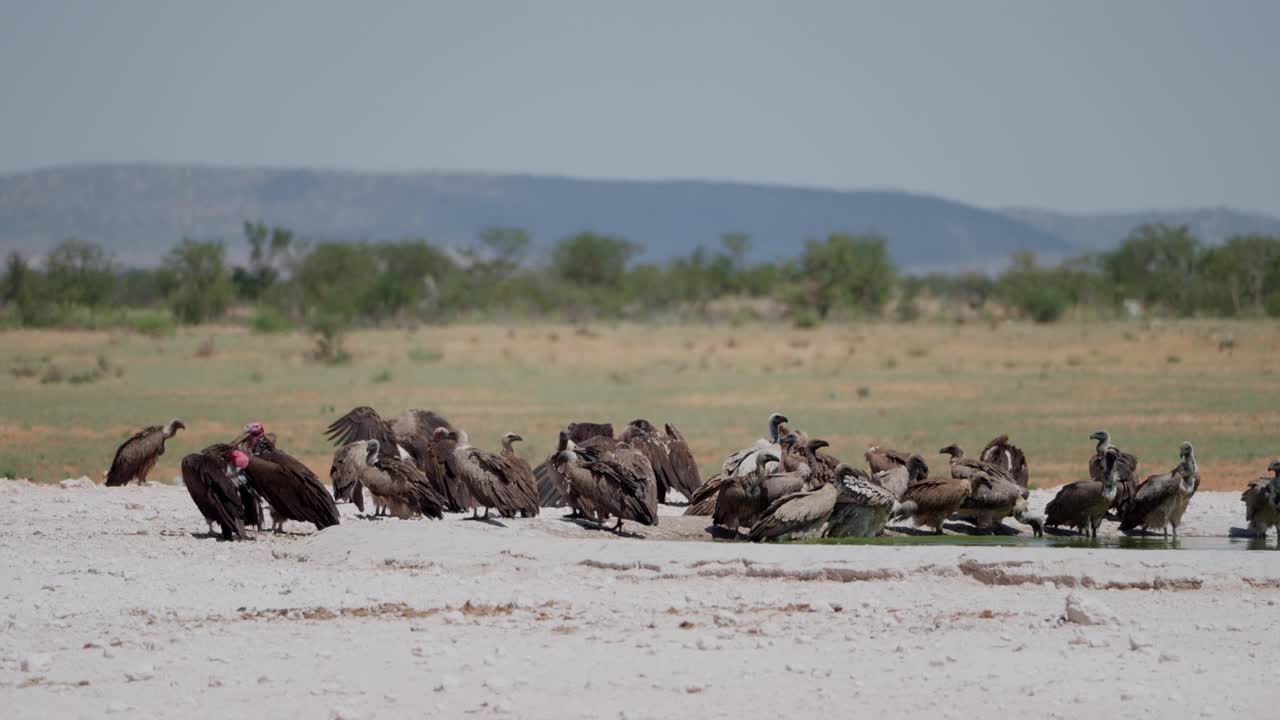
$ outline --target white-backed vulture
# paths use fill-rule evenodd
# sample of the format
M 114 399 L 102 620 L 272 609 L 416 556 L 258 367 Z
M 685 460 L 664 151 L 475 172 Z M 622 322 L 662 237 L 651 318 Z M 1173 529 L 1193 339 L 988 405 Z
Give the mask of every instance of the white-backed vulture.
M 472 518 L 479 517 L 477 508 L 484 507 L 486 519 L 491 509 L 496 510 L 504 517 L 513 517 L 522 511 L 530 511 L 531 498 L 527 498 L 523 489 L 517 485 L 513 470 L 502 456 L 471 446 L 466 432 L 440 429 L 455 441 L 454 454 L 458 472 L 471 500 Z
M 568 441 L 566 449 L 557 454 L 554 461 L 557 473 L 567 479 L 569 505 L 601 526 L 610 516 L 618 519 L 613 531 L 621 533 L 624 520 L 631 520 L 646 525 L 658 525 L 656 482 L 651 463 L 643 454 L 626 445 L 618 444 L 611 448 L 592 448 Z
M 751 541 L 812 539 L 822 536 L 826 530 L 828 521 L 836 504 L 838 492 L 835 486 L 829 483 L 824 483 L 815 489 L 796 492 L 780 497 L 769 505 L 747 535 Z
M 1075 528 L 1082 534 L 1096 538 L 1098 528 L 1114 500 L 1117 491 L 1119 475 L 1117 469 L 1118 451 L 1114 448 L 1106 448 L 1104 455 L 1103 481 L 1087 480 L 1074 482 L 1062 487 L 1054 498 L 1047 504 L 1045 524 L 1051 527 L 1065 526 Z
M 835 470 L 834 485 L 838 492 L 835 504 L 827 524 L 826 537 L 874 537 L 880 535 L 897 501 L 891 492 L 877 483 L 860 469 L 841 463 Z
M 423 472 L 414 463 L 385 455 L 378 440 L 352 442 L 342 447 L 346 451 L 340 462 L 343 467 L 354 471 L 358 476 L 360 484 L 369 490 L 378 504 L 385 508 L 388 515 L 402 519 L 423 516 L 436 519 L 442 519 L 445 501 Z
M 1120 530 L 1129 532 L 1141 526 L 1144 530 L 1159 528 L 1168 537 L 1168 526 L 1173 527 L 1173 539 L 1177 540 L 1177 529 L 1191 498 L 1199 487 L 1198 467 L 1191 442 L 1183 442 L 1180 446 L 1180 460 L 1178 465 L 1168 473 L 1148 477 L 1138 488 L 1131 503 L 1120 519 Z
M 720 473 L 716 473 L 707 479 L 694 493 L 689 499 L 689 503 L 683 514 L 687 516 L 709 516 L 714 514 L 719 493 L 726 481 L 725 477 Z
M 271 509 L 274 532 L 283 532 L 283 522 L 290 520 L 311 523 L 319 530 L 340 523 L 340 517 L 334 499 L 313 472 L 302 463 L 287 453 L 277 450 L 264 434 L 258 434 L 251 455 L 246 455 L 243 451 L 233 450 L 230 459 L 238 470 L 243 471 L 249 483 L 268 503 Z
M 906 465 L 910 454 L 877 446 L 871 446 L 864 454 L 872 475 L 877 475 L 897 467 L 902 467 Z
M 434 432 L 438 428 L 453 429 L 445 418 L 430 410 L 410 409 L 392 421 L 385 420 L 370 406 L 358 406 L 329 425 L 325 432 L 326 437 L 336 445 L 343 445 L 359 440 L 379 440 L 380 451 L 388 456 L 414 461 L 422 471 L 427 472 L 428 455 Z
M 953 465 L 953 475 L 963 479 L 974 474 L 981 474 L 991 481 L 976 487 L 957 512 L 958 516 L 971 521 L 979 532 L 994 532 L 1005 527 L 1002 522 L 1005 517 L 1012 516 L 1020 522 L 1030 526 L 1037 537 L 1042 535 L 1044 517 L 1040 514 L 1029 511 L 1023 488 L 1014 482 L 1007 474 L 990 472 L 987 468 L 974 464 L 960 465 L 959 473 L 955 472 L 957 466 Z M 998 465 L 983 463 L 993 468 L 1004 470 Z
M 1012 479 L 1021 489 L 1022 498 L 1029 497 L 1029 469 L 1024 452 L 1019 448 L 1009 442 L 1008 434 L 1001 434 L 989 442 L 984 448 L 979 457 L 982 461 L 1000 467 L 1006 471 Z
M 966 479 L 949 478 L 929 479 L 913 484 L 905 493 L 903 499 L 894 509 L 891 515 L 893 519 L 911 518 L 916 526 L 933 526 L 936 534 L 943 534 L 942 525 L 945 519 L 955 512 L 978 487 L 991 484 L 990 476 L 983 472 L 974 472 Z
M 364 441 L 353 441 L 337 448 L 334 452 L 329 473 L 332 493 L 336 502 L 351 502 L 360 513 L 364 513 L 364 492 L 360 480 L 360 465 L 363 461 L 359 451 L 354 450 L 355 445 Z M 380 514 L 381 508 L 375 503 L 375 515 Z
M 908 488 L 914 483 L 929 479 L 929 469 L 924 459 L 918 453 L 913 453 L 904 460 L 904 465 L 895 465 L 887 469 L 874 473 L 873 481 L 879 484 L 891 493 L 895 499 L 900 501 Z
M 181 461 L 182 479 L 192 499 L 208 525 L 209 534 L 213 535 L 213 524 L 218 523 L 222 539 L 227 541 L 243 539 L 245 535 L 245 508 L 236 480 L 238 472 L 226 459 L 231 451 L 231 446 L 224 444 L 216 444 L 206 448 L 200 452 L 187 455 Z
M 568 424 L 564 430 L 560 432 L 557 447 L 544 461 L 534 468 L 534 475 L 538 485 L 540 507 L 562 507 L 567 505 L 566 489 L 567 481 L 557 475 L 553 468 L 553 462 L 557 454 L 565 450 L 569 441 L 577 444 L 581 444 L 595 437 L 613 438 L 615 432 L 611 423 L 572 422 Z
M 465 512 L 473 507 L 471 496 L 464 480 L 457 458 L 458 433 L 450 428 L 439 427 L 435 430 L 427 454 L 428 459 L 427 466 L 424 470 L 432 484 L 446 500 L 446 509 L 450 512 Z
M 1116 468 L 1118 475 L 1117 493 L 1111 508 L 1117 518 L 1122 517 L 1127 511 L 1134 498 L 1139 482 L 1137 471 L 1139 459 L 1134 455 L 1121 450 L 1112 444 L 1110 434 L 1106 431 L 1100 430 L 1091 434 L 1090 439 L 1097 441 L 1095 452 L 1089 459 L 1090 479 L 1101 482 L 1105 479 L 1105 467 L 1104 463 L 1105 451 L 1109 448 L 1115 448 L 1118 454 Z
M 785 431 L 784 424 L 789 421 L 786 416 L 779 413 L 772 413 L 768 419 L 768 438 L 762 438 L 757 440 L 751 445 L 728 456 L 722 464 L 721 475 L 727 477 L 747 476 L 753 474 L 756 469 L 755 454 L 762 451 L 768 451 L 777 458 L 782 458 L 780 443 L 781 436 Z M 769 470 L 773 470 L 772 465 Z
M 697 465 L 689 446 L 679 431 L 670 424 L 666 424 L 661 431 L 654 424 L 644 419 L 637 419 L 630 422 L 620 435 L 619 440 L 629 444 L 646 454 L 653 467 L 658 484 L 658 498 L 660 503 L 665 503 L 668 491 L 672 489 L 688 501 L 702 484 Z
M 520 513 L 522 517 L 533 517 L 538 515 L 540 511 L 540 495 L 536 479 L 528 462 L 517 454 L 513 446 L 513 442 L 521 442 L 525 439 L 515 432 L 506 432 L 501 439 L 502 448 L 501 456 L 508 466 L 510 476 L 515 483 L 520 503 Z
M 966 479 L 975 473 L 984 473 L 989 476 L 1007 480 L 1013 484 L 1014 480 L 1004 467 L 973 458 L 967 457 L 963 448 L 956 444 L 952 444 L 940 449 L 938 453 L 949 455 L 949 460 L 951 476 L 957 479 Z
M 106 486 L 124 486 L 136 478 L 140 484 L 145 484 L 149 473 L 165 450 L 165 441 L 175 435 L 179 429 L 185 429 L 185 424 L 179 419 L 174 418 L 163 426 L 149 426 L 134 434 L 117 448 L 105 480 Z
M 728 477 L 722 480 L 712 515 L 714 524 L 737 532 L 742 526 L 751 527 L 759 516 L 770 505 L 764 494 L 764 483 L 768 475 L 768 467 L 780 464 L 780 458 L 768 449 L 754 454 L 755 472 L 745 477 L 736 476 Z
M 1246 507 L 1246 519 L 1250 532 L 1254 537 L 1265 538 L 1269 529 L 1273 527 L 1278 527 L 1278 539 L 1280 539 L 1280 459 L 1269 464 L 1267 469 L 1274 474 L 1270 477 L 1261 477 L 1251 482 L 1240 498 Z

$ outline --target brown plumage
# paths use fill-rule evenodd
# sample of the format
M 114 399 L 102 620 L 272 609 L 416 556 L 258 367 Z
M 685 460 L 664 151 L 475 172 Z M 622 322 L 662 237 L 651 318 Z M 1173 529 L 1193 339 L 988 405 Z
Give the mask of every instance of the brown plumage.
M 1052 527 L 1066 526 L 1077 529 L 1080 533 L 1096 538 L 1097 530 L 1114 499 L 1118 483 L 1118 474 L 1116 470 L 1118 451 L 1114 448 L 1107 448 L 1104 457 L 1105 468 L 1102 481 L 1090 480 L 1073 482 L 1062 487 L 1046 507 L 1046 525 Z
M 565 450 L 557 454 L 553 462 L 558 473 L 567 480 L 568 502 L 584 516 L 593 519 L 600 524 L 610 517 L 617 517 L 614 531 L 621 532 L 624 520 L 631 520 L 646 525 L 658 525 L 656 482 L 652 466 L 643 454 L 626 445 L 618 444 L 613 447 L 580 445 L 569 441 Z
M 974 472 L 968 479 L 947 478 L 929 479 L 915 483 L 906 492 L 901 503 L 894 509 L 893 518 L 911 517 L 916 526 L 933 526 L 936 534 L 943 534 L 942 525 L 945 519 L 957 510 L 978 486 L 991 483 L 989 476 L 983 473 Z
M 890 470 L 895 467 L 904 467 L 907 463 L 910 454 L 887 448 L 872 446 L 864 454 L 872 475 L 875 475 Z
M 356 443 L 367 441 L 355 441 L 343 445 L 336 449 L 333 456 L 329 473 L 332 493 L 336 502 L 349 502 L 355 505 L 359 512 L 364 513 L 363 488 L 360 481 L 359 463 L 349 461 L 348 457 Z M 363 462 L 363 458 L 357 458 L 358 462 Z
M 981 466 L 968 465 L 961 468 L 961 479 L 975 475 L 981 475 L 990 481 L 976 487 L 957 512 L 959 516 L 970 520 L 979 532 L 993 532 L 1007 529 L 1002 523 L 1004 518 L 1012 515 L 1019 521 L 1031 526 L 1036 537 L 1042 534 L 1043 518 L 1040 514 L 1029 512 L 1024 490 L 1006 474 L 991 473 Z M 992 467 L 1004 469 L 997 465 L 986 463 Z
M 1274 474 L 1270 477 L 1262 477 L 1250 482 L 1246 490 L 1242 493 L 1241 498 L 1246 507 L 1246 519 L 1251 534 L 1255 537 L 1264 538 L 1271 527 L 1278 527 L 1278 538 L 1280 538 L 1280 459 L 1269 464 L 1267 469 Z
M 106 476 L 105 485 L 110 486 L 124 486 L 136 478 L 140 483 L 145 483 L 148 475 L 165 449 L 165 441 L 175 435 L 179 429 L 185 429 L 183 422 L 176 418 L 163 426 L 149 426 L 136 433 L 118 447 Z
M 510 476 L 513 480 L 520 503 L 520 513 L 522 517 L 533 517 L 538 515 L 540 511 L 540 495 L 536 479 L 528 462 L 517 454 L 513 447 L 513 442 L 520 442 L 525 439 L 516 433 L 508 432 L 503 435 L 501 439 L 502 446 L 501 455 L 508 466 Z
M 428 457 L 434 432 L 438 428 L 452 429 L 447 419 L 430 410 L 410 409 L 393 420 L 385 420 L 370 406 L 358 406 L 329 425 L 325 432 L 327 438 L 336 445 L 343 445 L 360 440 L 378 440 L 380 451 L 385 455 L 413 461 L 424 473 L 432 460 Z
M 1173 539 L 1177 540 L 1177 529 L 1191 498 L 1199 487 L 1198 466 L 1191 443 L 1183 442 L 1180 447 L 1180 460 L 1178 465 L 1168 473 L 1149 477 L 1138 487 L 1133 499 L 1120 519 L 1120 530 L 1129 532 L 1141 526 L 1144 530 L 1159 528 L 1168 537 L 1168 527 L 1173 527 Z
M 530 504 L 536 504 L 532 499 L 525 496 L 524 489 L 517 485 L 514 470 L 502 456 L 472 447 L 465 432 L 440 429 L 455 441 L 454 454 L 458 473 L 470 496 L 473 517 L 478 517 L 478 508 L 485 508 L 484 517 L 488 517 L 490 510 L 496 510 L 504 517 L 513 517 L 522 510 L 531 511 Z
M 727 481 L 721 473 L 716 473 L 706 480 L 694 493 L 689 499 L 689 503 L 685 510 L 684 515 L 689 516 L 709 516 L 714 513 L 719 493 Z
M 472 508 L 472 500 L 457 460 L 456 450 L 458 443 L 458 432 L 442 427 L 434 430 L 431 444 L 428 449 L 425 472 L 435 488 L 446 499 L 446 509 L 450 512 L 465 512 Z
M 341 455 L 334 460 L 340 474 L 355 476 L 363 487 L 367 488 L 377 504 L 385 508 L 388 515 L 402 519 L 423 516 L 438 519 L 442 518 L 445 501 L 423 472 L 413 463 L 383 454 L 378 440 L 350 442 L 340 448 Z
M 339 524 L 340 516 L 333 498 L 312 471 L 294 457 L 276 449 L 264 435 L 254 442 L 251 456 L 235 449 L 231 453 L 235 466 L 243 471 L 250 485 L 267 501 L 271 508 L 274 532 L 283 532 L 283 522 L 290 520 L 311 523 L 319 530 Z
M 1116 470 L 1118 474 L 1117 492 L 1111 508 L 1118 519 L 1126 514 L 1135 496 L 1139 484 L 1138 467 L 1138 458 L 1134 455 L 1121 450 L 1112 444 L 1110 434 L 1101 430 L 1090 435 L 1090 439 L 1097 441 L 1095 452 L 1089 459 L 1089 473 L 1092 480 L 1102 482 L 1105 476 L 1104 461 L 1106 448 L 1116 448 L 1117 454 Z
M 1029 470 L 1025 455 L 1021 449 L 1009 442 L 1008 434 L 1002 434 L 991 440 L 984 448 L 979 457 L 980 460 L 1002 468 L 1021 489 L 1022 497 L 1026 498 L 1029 494 Z
M 873 481 L 882 486 L 900 501 L 908 488 L 915 483 L 929 478 L 929 469 L 924 459 L 919 454 L 913 453 L 904 460 L 904 465 L 895 465 L 885 470 L 874 473 Z
M 897 501 L 891 492 L 874 481 L 863 471 L 846 464 L 841 464 L 835 469 L 834 483 L 838 493 L 835 505 L 827 522 L 825 534 L 829 537 L 874 537 L 880 535 Z
M 785 425 L 788 420 L 787 416 L 775 412 L 770 415 L 767 422 L 768 432 L 768 437 L 758 439 L 751 445 L 728 456 L 722 464 L 720 475 L 727 477 L 744 476 L 753 474 L 756 470 L 755 455 L 759 452 L 768 452 L 781 460 L 782 456 L 780 441 L 783 435 L 787 433 Z
M 240 540 L 245 536 L 245 506 L 235 478 L 239 473 L 227 461 L 232 446 L 217 443 L 199 452 L 187 455 L 181 461 L 182 479 L 193 501 L 208 524 L 209 534 L 213 534 L 212 525 L 217 522 L 223 540 Z
M 534 468 L 534 475 L 538 485 L 540 507 L 562 507 L 567 505 L 566 493 L 567 481 L 560 477 L 553 470 L 552 463 L 558 453 L 565 450 L 569 441 L 578 444 L 582 444 L 593 438 L 600 437 L 612 439 L 614 435 L 613 425 L 609 423 L 573 422 L 567 425 L 564 431 L 561 431 L 557 447 L 544 461 Z
M 627 443 L 644 453 L 653 467 L 658 484 L 658 501 L 665 504 L 668 491 L 675 490 L 688 502 L 702 484 L 695 459 L 686 441 L 676 428 L 667 423 L 662 431 L 646 419 L 637 419 L 629 423 L 619 437 L 620 441 Z
M 833 484 L 824 483 L 815 489 L 792 493 L 779 498 L 770 504 L 752 527 L 748 536 L 751 541 L 808 539 L 820 537 L 824 534 L 829 519 L 836 504 L 838 492 Z

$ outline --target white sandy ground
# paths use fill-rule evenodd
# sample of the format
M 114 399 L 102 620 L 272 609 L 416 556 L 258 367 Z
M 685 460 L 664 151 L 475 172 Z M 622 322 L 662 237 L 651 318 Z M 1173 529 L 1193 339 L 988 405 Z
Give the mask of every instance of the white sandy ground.
M 182 487 L 58 487 L 0 481 L 0 718 L 147 717 L 383 717 L 709 718 L 772 717 L 1271 717 L 1280 701 L 1272 673 L 1280 658 L 1280 554 L 1261 552 L 1094 550 L 1060 548 L 780 546 L 619 538 L 562 521 L 556 509 L 537 519 L 501 522 L 362 520 L 343 504 L 343 524 L 318 534 L 292 523 L 293 534 L 228 544 L 204 537 L 205 525 Z M 1205 493 L 1193 498 L 1184 534 L 1221 535 L 1244 523 L 1237 493 Z M 659 538 L 701 534 L 707 521 L 664 516 Z M 1101 625 L 1061 620 L 1073 593 L 1083 615 Z M 1037 491 L 1033 508 L 1049 498 Z

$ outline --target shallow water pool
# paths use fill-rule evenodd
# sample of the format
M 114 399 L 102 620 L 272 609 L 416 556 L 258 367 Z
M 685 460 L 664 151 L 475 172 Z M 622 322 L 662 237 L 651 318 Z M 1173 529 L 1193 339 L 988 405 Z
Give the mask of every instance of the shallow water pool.
M 873 538 L 827 538 L 802 542 L 811 544 L 912 546 L 927 545 L 1072 548 L 1095 549 L 1126 549 L 1137 550 L 1162 549 L 1231 551 L 1248 550 L 1280 550 L 1276 538 L 1218 537 L 1185 537 L 1174 540 L 1156 536 L 1122 536 L 1093 539 L 1076 536 L 1060 536 L 1048 535 L 1044 537 L 1016 536 L 921 535 L 917 536 L 885 536 Z

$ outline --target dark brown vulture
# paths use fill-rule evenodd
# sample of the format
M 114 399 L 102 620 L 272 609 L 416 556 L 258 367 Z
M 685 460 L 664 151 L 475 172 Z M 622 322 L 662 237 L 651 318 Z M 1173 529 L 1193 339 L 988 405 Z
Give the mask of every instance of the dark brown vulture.
M 940 454 L 949 455 L 950 468 L 952 477 L 958 479 L 966 479 L 975 473 L 984 473 L 990 476 L 999 478 L 1014 482 L 1012 477 L 1002 466 L 967 457 L 963 448 L 955 444 L 951 444 L 938 450 Z
M 811 539 L 821 537 L 824 533 L 838 497 L 838 491 L 833 484 L 824 483 L 815 489 L 788 494 L 771 503 L 752 527 L 748 536 L 751 541 Z
M 1280 527 L 1280 459 L 1269 464 L 1267 469 L 1274 474 L 1270 477 L 1262 477 L 1250 482 L 1249 487 L 1242 493 L 1241 500 L 1246 504 L 1246 519 L 1252 536 L 1264 539 L 1270 527 Z
M 440 429 L 455 441 L 454 454 L 457 471 L 471 498 L 472 518 L 478 517 L 478 508 L 482 507 L 486 510 L 483 517 L 487 518 L 491 509 L 496 509 L 501 516 L 508 518 L 522 512 L 532 512 L 536 510 L 536 503 L 518 483 L 515 469 L 500 455 L 484 451 L 471 446 L 465 432 Z
M 1111 505 L 1117 519 L 1124 515 L 1133 501 L 1139 483 L 1137 471 L 1138 465 L 1138 457 L 1116 448 L 1118 453 L 1117 460 L 1118 483 L 1116 496 Z M 1107 448 L 1115 448 L 1107 431 L 1100 430 L 1090 435 L 1090 439 L 1097 441 L 1095 452 L 1089 462 L 1090 479 L 1101 483 L 1105 479 L 1104 464 L 1104 456 Z
M 834 484 L 839 494 L 827 524 L 826 537 L 874 537 L 880 535 L 897 501 L 891 492 L 874 481 L 863 471 L 846 464 L 841 464 L 835 469 Z
M 1111 505 L 1117 491 L 1118 479 L 1117 465 L 1118 451 L 1114 448 L 1107 448 L 1104 455 L 1106 468 L 1103 481 L 1087 480 L 1074 482 L 1063 486 L 1047 505 L 1045 524 L 1051 527 L 1065 526 L 1077 529 L 1081 534 L 1096 538 L 1098 528 Z
M 517 454 L 513 446 L 513 442 L 521 442 L 525 439 L 517 433 L 509 432 L 503 435 L 501 439 L 502 448 L 501 456 L 508 466 L 510 475 L 516 484 L 517 491 L 521 498 L 521 507 L 520 512 L 522 517 L 533 517 L 538 515 L 540 511 L 540 496 L 536 479 L 528 462 Z
M 182 479 L 193 501 L 208 524 L 209 534 L 213 535 L 212 525 L 216 522 L 219 526 L 221 538 L 227 541 L 243 539 L 245 535 L 246 510 L 237 481 L 239 473 L 226 459 L 233 448 L 225 444 L 216 444 L 206 448 L 200 452 L 187 455 L 181 461 Z
M 339 524 L 340 516 L 333 498 L 312 471 L 294 457 L 277 449 L 264 434 L 259 434 L 253 444 L 252 454 L 248 455 L 238 450 L 232 450 L 232 459 L 236 467 L 243 471 L 251 486 L 267 501 L 271 508 L 274 532 L 282 532 L 283 523 L 288 520 L 312 523 L 319 530 Z
M 929 469 L 923 458 L 919 454 L 913 453 L 905 459 L 905 464 L 892 466 L 885 470 L 874 473 L 873 481 L 882 486 L 900 501 L 911 484 L 929 479 Z
M 687 502 L 702 484 L 697 465 L 689 446 L 676 428 L 668 423 L 662 431 L 646 419 L 635 419 L 624 429 L 619 439 L 641 451 L 649 458 L 657 479 L 658 501 L 665 504 L 668 490 L 678 492 Z
M 770 506 L 763 487 L 768 475 L 768 466 L 777 467 L 781 459 L 768 449 L 754 453 L 755 471 L 752 475 L 727 477 L 721 481 L 712 516 L 715 525 L 739 532 L 740 527 L 753 527 L 758 517 Z
M 389 515 L 403 520 L 421 515 L 436 519 L 442 519 L 445 501 L 423 472 L 414 463 L 384 454 L 377 440 L 351 442 L 340 449 L 341 456 L 335 459 L 340 475 L 355 475 L 360 485 L 368 489 L 375 501 Z
M 716 473 L 706 480 L 694 493 L 689 499 L 689 503 L 683 514 L 687 516 L 709 516 L 714 513 L 719 493 L 727 481 L 721 473 Z
M 980 460 L 995 465 L 1004 469 L 1021 489 L 1023 498 L 1029 497 L 1029 470 L 1025 455 L 1021 449 L 1010 443 L 1007 434 L 1002 434 L 990 441 L 984 448 L 980 455 Z
M 600 437 L 612 439 L 615 434 L 611 423 L 574 422 L 567 425 L 565 430 L 561 432 L 558 446 L 547 458 L 534 469 L 534 475 L 538 485 L 540 507 L 562 507 L 568 504 L 565 495 L 566 481 L 555 474 L 552 467 L 555 457 L 567 447 L 566 442 L 571 441 L 577 444 L 582 444 L 593 438 Z
M 427 455 L 429 461 L 425 470 L 429 480 L 446 501 L 446 511 L 451 512 L 465 512 L 472 508 L 472 500 L 457 461 L 456 452 L 458 434 L 454 430 L 442 427 L 436 429 Z
M 1159 527 L 1167 539 L 1169 526 L 1173 527 L 1173 540 L 1177 540 L 1177 529 L 1190 500 L 1198 488 L 1200 478 L 1192 444 L 1184 441 L 1180 446 L 1180 460 L 1178 465 L 1168 473 L 1148 477 L 1138 488 L 1131 503 L 1120 519 L 1120 530 L 1126 532 L 1141 527 L 1145 530 Z
M 438 428 L 452 429 L 448 421 L 443 417 L 430 410 L 411 409 L 391 422 L 382 418 L 369 406 L 358 406 L 333 422 L 325 431 L 327 439 L 337 445 L 342 445 L 359 440 L 379 440 L 380 451 L 385 455 L 415 462 L 421 470 L 429 473 L 428 465 L 431 461 L 428 456 L 434 432 Z
M 907 463 L 910 454 L 886 448 L 871 446 L 864 455 L 873 476 L 896 467 L 904 467 Z
M 165 441 L 174 436 L 179 429 L 185 429 L 185 424 L 179 419 L 175 418 L 164 426 L 149 426 L 135 434 L 118 447 L 106 476 L 105 485 L 110 486 L 124 486 L 136 478 L 140 484 L 145 484 L 149 473 L 165 450 Z
M 589 442 L 579 446 L 566 438 L 566 449 L 555 456 L 556 471 L 568 481 L 568 503 L 583 515 L 601 525 L 610 517 L 618 518 L 613 531 L 621 532 L 624 519 L 651 526 L 658 524 L 656 479 L 651 465 L 645 455 L 626 445 L 618 444 L 612 447 L 591 447 Z
M 913 484 L 906 492 L 902 500 L 892 513 L 892 519 L 911 518 L 916 526 L 931 526 L 935 528 L 935 534 L 943 534 L 942 524 L 946 518 L 956 511 L 973 492 L 983 485 L 990 485 L 992 481 L 985 472 L 972 472 L 967 479 L 947 478 L 929 479 Z

